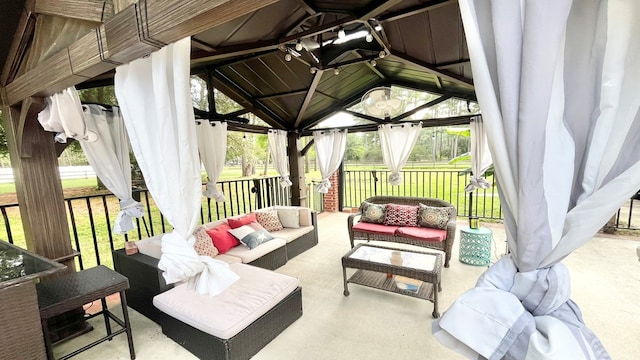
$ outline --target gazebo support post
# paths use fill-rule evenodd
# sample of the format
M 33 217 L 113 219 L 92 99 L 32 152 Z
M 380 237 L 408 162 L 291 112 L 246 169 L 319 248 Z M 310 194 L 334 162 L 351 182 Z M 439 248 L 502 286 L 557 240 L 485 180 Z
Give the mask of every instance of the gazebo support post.
M 309 206 L 307 192 L 306 194 L 304 165 L 300 150 L 299 149 L 300 141 L 298 132 L 288 132 L 288 144 L 287 149 L 289 161 L 290 179 L 292 183 L 291 190 L 291 205 L 302 206 Z
M 52 133 L 44 131 L 38 122 L 37 115 L 44 105 L 43 99 L 29 98 L 23 102 L 24 106 L 5 107 L 3 111 L 4 117 L 4 126 L 14 175 L 16 190 L 26 243 L 27 249 L 35 253 L 54 260 L 65 257 L 69 259 L 63 262 L 70 272 L 75 270 L 73 251 L 71 244 L 63 191 L 60 180 L 57 155 Z

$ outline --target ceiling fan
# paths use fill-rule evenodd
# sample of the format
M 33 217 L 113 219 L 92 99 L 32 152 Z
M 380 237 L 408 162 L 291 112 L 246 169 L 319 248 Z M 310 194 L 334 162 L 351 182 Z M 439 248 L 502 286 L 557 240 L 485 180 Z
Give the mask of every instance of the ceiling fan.
M 385 119 L 389 119 L 394 116 L 398 115 L 402 109 L 402 100 L 391 97 L 391 88 L 387 87 L 378 87 L 370 90 L 365 93 L 361 100 L 364 111 L 370 115 L 378 117 L 384 117 Z

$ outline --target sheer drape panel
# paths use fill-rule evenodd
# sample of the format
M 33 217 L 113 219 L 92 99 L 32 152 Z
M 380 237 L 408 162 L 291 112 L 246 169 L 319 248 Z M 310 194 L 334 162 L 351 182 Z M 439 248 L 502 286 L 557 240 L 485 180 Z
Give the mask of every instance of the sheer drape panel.
M 200 120 L 196 122 L 196 131 L 200 158 L 206 170 L 208 179 L 205 190 L 204 195 L 214 199 L 218 202 L 225 202 L 225 195 L 217 188 L 217 182 L 223 170 L 226 156 L 227 140 L 227 122 L 212 122 Z
M 315 131 L 313 133 L 314 142 L 316 149 L 316 158 L 322 179 L 320 183 L 316 186 L 316 190 L 320 193 L 327 193 L 331 185 L 329 178 L 339 167 L 343 159 L 346 146 L 346 142 L 347 130 L 335 130 Z
M 120 201 L 120 209 L 113 228 L 114 233 L 122 234 L 137 228 L 132 217 L 142 217 L 144 209 L 142 204 L 132 199 L 131 168 L 129 156 L 129 143 L 123 120 L 119 108 L 115 106 L 108 108 L 98 105 L 83 105 L 83 114 L 87 130 L 97 135 L 94 142 L 80 140 L 80 144 L 87 159 L 101 181 Z
M 268 130 L 268 143 L 269 149 L 273 157 L 274 166 L 280 175 L 280 186 L 284 188 L 292 185 L 288 173 L 287 139 L 287 132 L 283 130 Z
M 194 239 L 192 234 L 197 225 L 202 194 L 200 162 L 198 154 L 194 115 L 190 95 L 190 39 L 186 38 L 153 53 L 149 56 L 118 67 L 115 76 L 115 90 L 123 115 L 134 153 L 142 171 L 149 190 L 161 212 L 174 229 L 171 233 L 165 234 L 162 239 L 162 254 L 159 264 L 167 284 L 188 280 L 189 286 L 199 293 L 214 295 L 220 293 L 239 278 L 230 270 L 227 264 L 207 256 L 199 257 L 193 248 Z
M 434 334 L 442 343 L 470 357 L 534 359 L 557 358 L 586 359 L 610 359 L 598 338 L 584 324 L 578 306 L 570 300 L 570 281 L 568 271 L 559 261 L 592 238 L 611 216 L 637 189 L 640 176 L 640 66 L 640 41 L 636 38 L 640 31 L 640 2 L 617 0 L 601 1 L 548 1 L 525 2 L 459 0 L 474 76 L 474 82 L 498 178 L 510 253 L 495 264 L 479 280 L 476 287 L 462 295 L 433 327 Z
M 396 186 L 402 184 L 402 176 L 401 171 L 408 159 L 414 147 L 422 128 L 422 123 L 415 124 L 407 123 L 399 124 L 385 124 L 378 127 L 384 163 L 391 171 L 389 178 L 389 183 Z
M 470 140 L 471 144 L 471 169 L 472 173 L 470 178 L 470 182 L 465 188 L 465 192 L 471 192 L 477 188 L 486 189 L 492 185 L 482 176 L 492 164 L 492 160 L 483 123 L 481 116 L 476 116 L 471 118 L 470 129 L 471 136 Z

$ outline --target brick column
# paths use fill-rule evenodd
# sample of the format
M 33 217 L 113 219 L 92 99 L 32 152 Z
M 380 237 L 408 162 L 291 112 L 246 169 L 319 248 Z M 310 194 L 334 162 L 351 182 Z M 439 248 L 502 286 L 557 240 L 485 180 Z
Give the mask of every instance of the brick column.
M 326 194 L 324 194 L 324 211 L 331 212 L 339 212 L 339 193 L 338 195 L 339 187 L 339 179 L 338 170 L 331 175 L 329 179 L 331 183 L 331 186 Z

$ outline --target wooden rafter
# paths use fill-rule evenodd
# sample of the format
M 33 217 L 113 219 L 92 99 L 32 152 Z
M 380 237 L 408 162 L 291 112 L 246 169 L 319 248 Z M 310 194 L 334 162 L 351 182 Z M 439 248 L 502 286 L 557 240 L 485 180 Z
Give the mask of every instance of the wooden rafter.
M 368 21 L 369 19 L 374 18 L 378 16 L 385 11 L 394 6 L 403 0 L 379 0 L 374 2 L 371 6 L 367 7 L 360 15 L 360 20 L 364 21 Z
M 179 0 L 170 0 L 151 2 L 140 0 L 119 12 L 95 30 L 43 61 L 32 69 L 6 85 L 8 105 L 13 105 L 30 96 L 47 96 L 115 68 L 119 64 L 126 63 L 155 51 L 164 44 L 168 44 L 252 12 L 278 1 L 276 0 L 250 0 L 186 2 Z
M 435 0 L 428 3 L 418 5 L 404 9 L 400 11 L 379 16 L 379 22 L 384 23 L 399 20 L 403 18 L 411 16 L 435 9 L 444 6 L 448 5 L 457 4 L 458 0 Z
M 466 59 L 464 60 L 455 61 L 449 62 L 436 64 L 433 66 L 435 66 L 439 69 L 447 69 L 456 67 L 470 64 L 470 59 Z
M 424 128 L 445 126 L 466 125 L 471 122 L 471 118 L 475 116 L 467 115 L 469 116 L 461 116 L 444 118 L 432 119 L 412 120 L 406 122 L 413 123 L 417 123 L 422 122 L 422 127 Z M 340 127 L 314 129 L 313 131 L 342 130 L 347 130 L 351 133 L 378 131 L 378 124 L 363 124 L 361 125 L 355 125 Z M 306 130 L 301 133 L 301 136 L 311 136 L 312 134 L 312 130 Z
M 342 110 L 342 111 L 351 115 L 357 117 L 370 121 L 380 124 L 384 123 L 383 119 L 382 119 L 372 116 L 345 109 Z
M 22 12 L 17 28 L 12 41 L 4 67 L 0 76 L 0 86 L 3 86 L 15 79 L 21 63 L 22 62 L 29 44 L 30 44 L 35 28 L 35 16 L 30 9 L 25 8 Z
M 317 87 L 321 79 L 324 72 L 319 69 L 315 74 L 313 79 L 310 85 L 304 100 L 300 108 L 294 124 L 294 129 L 297 129 L 301 122 L 314 94 Z
M 35 0 L 33 3 L 33 12 L 39 14 L 61 16 L 61 17 L 70 18 L 94 22 L 102 22 L 113 14 L 113 5 L 111 1 L 97 0 Z
M 285 92 L 270 94 L 259 96 L 254 97 L 253 99 L 257 101 L 260 101 L 275 98 L 285 97 L 304 94 L 309 90 L 306 89 L 302 89 L 298 90 L 294 90 Z
M 391 54 L 391 58 L 403 62 L 408 62 L 418 66 L 430 73 L 437 76 L 466 87 L 473 87 L 472 81 L 464 77 L 448 71 L 439 69 L 435 66 L 413 57 L 407 54 L 392 50 Z

